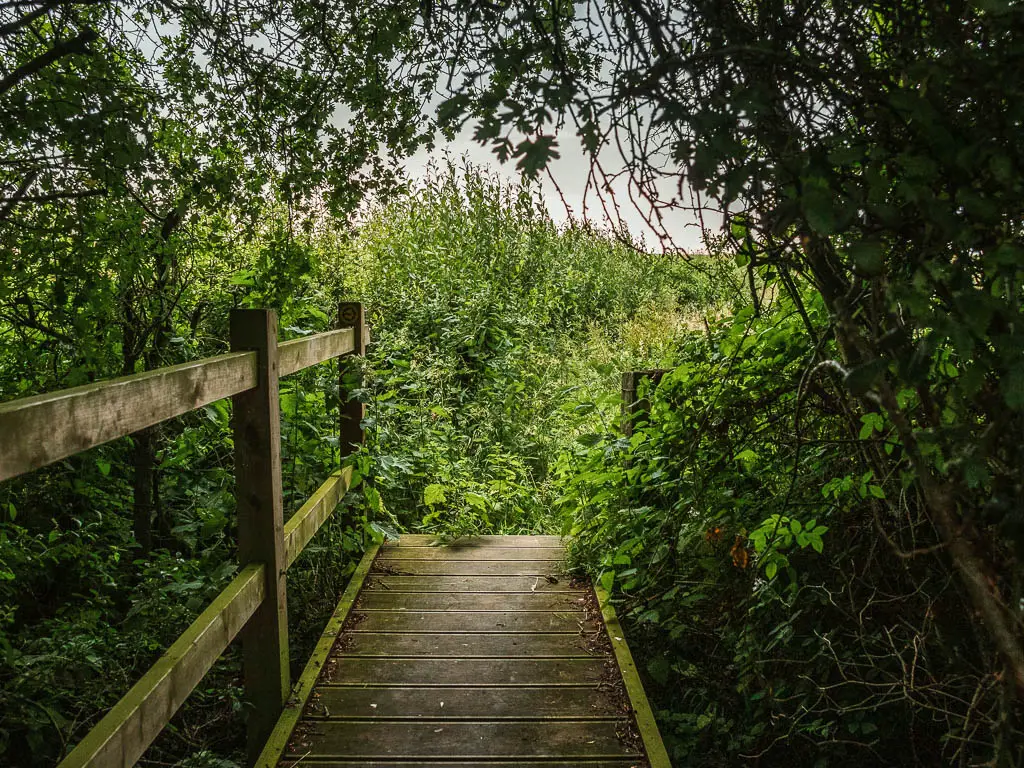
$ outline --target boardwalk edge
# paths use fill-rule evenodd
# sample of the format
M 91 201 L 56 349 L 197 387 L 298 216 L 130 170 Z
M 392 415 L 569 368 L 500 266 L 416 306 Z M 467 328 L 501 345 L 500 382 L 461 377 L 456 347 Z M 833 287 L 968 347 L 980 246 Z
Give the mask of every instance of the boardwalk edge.
M 610 600 L 610 594 L 599 583 L 595 583 L 594 588 L 601 610 L 602 615 L 635 717 L 640 735 L 643 742 L 650 768 L 672 768 L 672 764 L 663 742 L 655 719 L 626 640 L 625 635 Z
M 255 763 L 256 768 L 275 768 L 281 759 L 294 729 L 300 719 L 322 670 L 365 581 L 380 547 L 375 544 L 367 549 L 352 576 L 333 614 L 326 625 L 301 676 L 293 689 L 283 712 L 261 753 Z

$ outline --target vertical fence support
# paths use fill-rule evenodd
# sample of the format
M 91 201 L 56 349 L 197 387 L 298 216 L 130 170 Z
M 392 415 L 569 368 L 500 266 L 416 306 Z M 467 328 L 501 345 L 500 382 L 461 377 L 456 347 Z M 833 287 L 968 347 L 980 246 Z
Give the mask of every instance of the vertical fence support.
M 239 557 L 242 566 L 255 562 L 264 563 L 266 578 L 265 598 L 242 632 L 243 666 L 248 714 L 248 751 L 250 764 L 255 761 L 281 712 L 290 690 L 282 492 L 277 317 L 274 310 L 252 310 L 233 311 L 230 319 L 231 351 L 258 351 L 258 387 L 233 397 L 233 430 L 235 454 Z
M 364 403 L 350 398 L 349 390 L 353 382 L 359 380 L 350 372 L 346 373 L 346 367 L 359 364 L 342 358 L 339 362 L 339 391 L 340 401 L 339 450 L 342 461 L 350 453 L 354 451 L 354 447 L 363 444 L 365 436 L 361 423 L 365 414 Z M 354 345 L 353 356 L 361 356 L 365 353 L 366 330 L 363 304 L 356 302 L 344 302 L 339 305 L 339 328 L 353 327 L 354 331 Z
M 650 404 L 647 399 L 637 400 L 637 392 L 640 382 L 644 379 L 650 379 L 654 384 L 658 383 L 667 371 L 663 369 L 648 369 L 650 370 L 627 371 L 622 374 L 622 407 L 621 430 L 626 437 L 632 436 L 639 412 L 649 413 Z

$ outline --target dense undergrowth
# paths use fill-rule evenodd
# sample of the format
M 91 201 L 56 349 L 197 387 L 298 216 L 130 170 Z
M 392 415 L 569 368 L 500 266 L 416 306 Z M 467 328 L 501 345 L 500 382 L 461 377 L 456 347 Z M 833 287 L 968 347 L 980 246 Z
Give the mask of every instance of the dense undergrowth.
M 286 337 L 329 328 L 339 300 L 365 300 L 376 340 L 364 362 L 369 440 L 354 458 L 360 478 L 343 511 L 296 565 L 290 579 L 293 658 L 298 666 L 366 540 L 401 528 L 445 534 L 560 530 L 574 534 L 573 558 L 619 600 L 677 765 L 942 765 L 1020 768 L 1024 763 L 1024 240 L 1021 222 L 1024 158 L 1024 6 L 1017 0 L 792 3 L 708 0 L 553 3 L 255 2 L 222 7 L 202 0 L 16 0 L 0 3 L 0 400 L 148 370 L 224 351 L 231 308 L 275 307 Z M 217 404 L 0 485 L 0 764 L 52 765 L 225 584 L 236 566 L 229 408 Z M 398 162 L 462 131 L 531 178 L 562 173 L 554 159 L 582 150 L 585 192 L 612 216 L 632 206 L 670 250 L 678 215 L 721 219 L 721 242 L 706 259 L 658 258 L 588 228 L 556 228 L 526 193 L 450 169 L 403 194 Z M 336 438 L 338 379 L 329 365 L 282 385 L 285 507 L 293 511 L 348 450 Z M 229 765 L 238 761 L 244 715 L 234 651 L 207 679 L 145 758 L 150 765 Z M 643 366 L 670 371 L 648 394 L 652 412 L 628 439 L 619 432 L 618 372 Z M 388 203 L 349 219 L 373 195 Z
M 408 197 L 379 209 L 329 268 L 341 278 L 339 293 L 357 295 L 368 307 L 373 343 L 366 360 L 367 451 L 359 467 L 369 489 L 369 505 L 377 523 L 453 536 L 477 533 L 539 533 L 559 530 L 562 522 L 552 514 L 551 471 L 561 452 L 589 429 L 593 404 L 581 402 L 581 390 L 601 393 L 605 403 L 618 402 L 615 391 L 621 370 L 660 365 L 668 360 L 685 313 L 718 308 L 725 293 L 706 274 L 666 258 L 650 256 L 587 229 L 558 229 L 529 192 L 470 173 L 460 175 L 450 172 Z
M 807 765 L 1017 765 L 1021 735 L 1009 682 L 985 669 L 992 650 L 974 623 L 971 602 L 937 556 L 934 528 L 917 512 L 910 472 L 878 473 L 879 457 L 899 457 L 904 448 L 876 411 L 851 412 L 844 400 L 847 385 L 824 360 L 837 353 L 828 337 L 814 333 L 830 322 L 819 297 L 806 290 L 795 303 L 788 294 L 762 301 L 760 314 L 749 304 L 704 332 L 680 333 L 672 367 L 659 384 L 642 390 L 651 410 L 638 416 L 632 437 L 611 430 L 596 435 L 563 456 L 558 467 L 560 508 L 571 523 L 574 560 L 617 595 L 640 656 L 666 741 L 678 765 L 727 766 L 741 763 Z M 897 539 L 885 534 L 881 520 L 897 522 Z M 954 377 L 941 354 L 932 363 Z M 916 391 L 900 392 L 901 402 L 914 403 Z
M 610 589 L 619 603 L 676 765 L 766 764 L 781 758 L 794 765 L 913 764 L 1012 765 L 1021 736 L 1005 680 L 988 672 L 991 650 L 959 582 L 949 578 L 934 529 L 920 513 L 913 474 L 900 465 L 906 448 L 879 411 L 850 405 L 850 373 L 838 370 L 830 316 L 817 293 L 794 282 L 782 291 L 763 267 L 747 276 L 730 255 L 677 259 L 653 256 L 594 230 L 556 227 L 531 193 L 476 171 L 449 167 L 390 202 L 368 210 L 354 232 L 290 222 L 282 209 L 215 254 L 231 225 L 204 219 L 174 243 L 198 275 L 183 282 L 156 365 L 222 351 L 228 311 L 235 306 L 275 306 L 286 337 L 328 329 L 339 300 L 361 300 L 367 307 L 372 343 L 350 378 L 367 407 L 366 442 L 351 458 L 359 482 L 289 575 L 293 672 L 298 671 L 367 540 L 406 531 L 427 531 L 450 537 L 479 533 L 567 533 L 574 563 Z M 65 753 L 212 598 L 235 571 L 229 406 L 219 402 L 143 436 L 110 444 L 2 486 L 0 531 L 0 754 L 8 765 L 46 765 Z M 61 343 L 119 308 L 116 272 L 103 270 L 55 285 L 46 271 L 20 276 L 27 295 L 53 300 L 43 330 L 5 320 L 9 344 L 0 358 L 0 381 L 7 396 L 68 386 L 126 370 L 129 316 L 87 345 Z M 145 758 L 150 763 L 229 767 L 240 762 L 245 716 L 237 651 L 231 651 L 204 682 Z M 338 461 L 336 369 L 322 365 L 281 383 L 286 511 L 295 510 Z M 667 370 L 659 385 L 641 386 L 649 405 L 627 438 L 621 428 L 620 372 L 647 367 Z M 959 379 L 952 352 L 939 347 L 918 364 L 949 383 Z M 908 387 L 897 394 L 903 408 L 921 408 L 921 392 Z M 147 477 L 149 507 L 138 512 Z
M 451 535 L 560 530 L 552 473 L 560 454 L 582 437 L 617 421 L 619 371 L 667 363 L 680 327 L 728 307 L 735 292 L 733 267 L 710 260 L 700 268 L 646 255 L 589 229 L 557 228 L 529 191 L 501 184 L 473 170 L 449 168 L 406 195 L 369 212 L 355 234 L 291 221 L 285 209 L 268 209 L 263 222 L 244 232 L 222 218 L 197 219 L 170 243 L 184 273 L 159 349 L 132 360 L 130 302 L 136 299 L 108 262 L 92 272 L 68 273 L 56 285 L 46 269 L 18 274 L 20 290 L 49 307 L 38 329 L 6 319 L 2 331 L 9 341 L 0 357 L 0 385 L 6 397 L 56 389 L 148 366 L 178 362 L 224 351 L 230 308 L 265 305 L 278 309 L 285 337 L 330 328 L 338 300 L 365 302 L 373 339 L 361 369 L 366 384 L 354 394 L 368 402 L 367 445 L 354 457 L 361 482 L 288 574 L 293 673 L 299 670 L 366 540 L 402 529 Z M 48 765 L 68 751 L 216 594 L 235 572 L 233 478 L 228 403 L 220 402 L 149 432 L 81 454 L 0 487 L 0 682 L 0 756 L 7 765 Z M 281 402 L 286 515 L 297 509 L 338 461 L 336 368 L 327 364 L 282 381 Z M 197 766 L 239 762 L 244 733 L 238 655 L 233 649 L 211 673 L 147 755 L 145 762 Z M 97 257 L 90 243 L 57 240 L 64 262 Z M 89 345 L 64 342 L 81 334 L 91 337 Z
M 677 765 L 796 764 L 1013 765 L 1021 735 L 1005 680 L 988 672 L 991 649 L 958 582 L 949 578 L 933 528 L 920 513 L 912 474 L 899 464 L 905 447 L 878 411 L 851 406 L 828 329 L 833 320 L 817 293 L 797 283 L 782 291 L 763 267 L 748 275 L 726 254 L 683 260 L 659 257 L 590 229 L 556 227 L 531 193 L 473 170 L 449 168 L 368 213 L 352 232 L 293 222 L 278 208 L 236 241 L 225 238 L 234 225 L 207 219 L 184 231 L 175 245 L 197 275 L 183 283 L 157 364 L 192 359 L 223 350 L 228 311 L 235 306 L 275 306 L 286 337 L 328 329 L 339 300 L 361 300 L 367 307 L 373 344 L 350 377 L 367 406 L 366 443 L 352 457 L 359 483 L 289 574 L 293 673 L 298 671 L 367 540 L 406 531 L 429 531 L 448 537 L 479 533 L 567 533 L 575 565 L 611 590 L 619 604 L 670 751 Z M 143 436 L 110 444 L 0 487 L 0 755 L 7 765 L 47 765 L 67 751 L 213 597 L 235 571 L 229 406 L 219 402 Z M 7 396 L 59 388 L 125 371 L 127 318 L 87 345 L 61 343 L 126 305 L 114 270 L 101 271 L 55 285 L 46 271 L 20 276 L 27 295 L 54 300 L 42 330 L 4 320 L 9 344 L 0 358 L 0 381 Z M 240 762 L 245 716 L 237 652 L 232 650 L 207 678 L 144 759 L 149 765 L 230 766 Z M 286 511 L 294 511 L 338 461 L 336 369 L 323 365 L 281 383 Z M 649 406 L 626 437 L 621 428 L 620 373 L 645 367 L 667 370 L 659 385 L 641 386 Z M 951 383 L 959 376 L 950 351 L 940 348 L 918 363 Z M 897 394 L 907 409 L 920 408 L 920 392 L 907 388 Z M 149 477 L 149 504 L 140 530 L 139 499 Z

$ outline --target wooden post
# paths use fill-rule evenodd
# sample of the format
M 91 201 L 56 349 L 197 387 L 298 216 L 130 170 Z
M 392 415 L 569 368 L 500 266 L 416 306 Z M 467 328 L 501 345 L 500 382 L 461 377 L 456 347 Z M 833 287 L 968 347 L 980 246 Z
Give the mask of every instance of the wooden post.
M 340 403 L 339 446 L 340 456 L 342 460 L 350 453 L 354 451 L 354 447 L 363 444 L 365 436 L 361 424 L 365 414 L 364 403 L 349 398 L 346 385 L 346 378 L 351 383 L 353 378 L 351 374 L 346 375 L 346 368 L 355 364 L 342 357 L 339 361 L 339 391 Z M 364 354 L 367 334 L 363 304 L 356 302 L 344 302 L 339 306 L 339 328 L 353 327 L 354 331 L 354 345 L 353 356 L 360 356 Z
M 641 380 L 646 378 L 657 384 L 667 371 L 663 369 L 651 369 L 647 370 L 630 371 L 622 373 L 622 413 L 621 430 L 626 437 L 632 436 L 637 419 L 636 414 L 640 412 L 648 413 L 651 405 L 647 399 L 637 400 L 637 392 Z
M 250 764 L 255 761 L 272 731 L 290 691 L 285 561 L 283 528 L 277 316 L 273 310 L 234 310 L 230 319 L 232 351 L 252 350 L 258 352 L 258 382 L 256 388 L 233 397 L 233 427 L 236 476 L 239 558 L 242 566 L 257 562 L 265 565 L 265 598 L 242 631 L 243 665 L 248 713 L 248 752 Z

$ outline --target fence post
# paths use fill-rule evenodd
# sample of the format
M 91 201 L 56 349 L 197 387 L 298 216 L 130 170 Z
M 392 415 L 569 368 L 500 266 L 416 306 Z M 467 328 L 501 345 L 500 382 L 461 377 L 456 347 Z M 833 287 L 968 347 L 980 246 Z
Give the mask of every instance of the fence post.
M 365 436 L 361 423 L 365 414 L 364 403 L 348 397 L 346 379 L 351 383 L 354 377 L 350 374 L 346 376 L 346 368 L 354 364 L 342 357 L 339 361 L 339 395 L 340 399 L 339 452 L 342 460 L 359 445 L 363 444 Z M 366 331 L 364 308 L 362 304 L 357 302 L 344 302 L 339 305 L 339 328 L 353 327 L 354 331 L 354 345 L 353 356 L 363 355 L 365 351 Z
M 651 369 L 647 370 L 627 371 L 622 374 L 622 399 L 621 430 L 625 436 L 629 437 L 633 434 L 638 412 L 649 413 L 650 403 L 647 399 L 637 400 L 637 392 L 640 383 L 644 378 L 651 379 L 656 385 L 668 371 L 664 369 Z
M 236 351 L 258 351 L 258 383 L 256 388 L 233 397 L 233 423 L 239 556 L 241 565 L 257 562 L 265 564 L 265 597 L 242 632 L 244 677 L 248 714 L 248 752 L 250 765 L 254 762 L 276 722 L 290 691 L 290 686 L 281 467 L 280 416 L 276 311 L 251 309 L 233 311 L 230 318 L 231 350 Z

